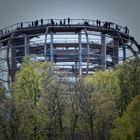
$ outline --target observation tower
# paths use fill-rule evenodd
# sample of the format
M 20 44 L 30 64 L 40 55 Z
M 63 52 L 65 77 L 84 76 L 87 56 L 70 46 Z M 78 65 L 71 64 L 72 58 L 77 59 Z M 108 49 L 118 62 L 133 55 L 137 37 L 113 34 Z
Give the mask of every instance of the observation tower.
M 17 23 L 13 25 L 0 30 L 0 84 L 6 84 L 8 89 L 11 83 L 14 79 L 16 71 L 20 68 L 24 56 L 29 55 L 36 58 L 36 60 L 41 61 L 49 61 L 53 66 L 57 68 L 53 73 L 65 73 L 69 77 L 81 77 L 85 75 L 89 75 L 93 74 L 97 70 L 101 69 L 103 70 L 107 69 L 112 68 L 121 61 L 123 61 L 132 55 L 133 56 L 138 57 L 138 53 L 140 52 L 140 46 L 130 34 L 128 27 L 123 27 L 112 22 L 106 22 L 98 20 L 78 19 L 44 19 L 33 21 Z M 129 51 L 129 55 L 127 54 Z

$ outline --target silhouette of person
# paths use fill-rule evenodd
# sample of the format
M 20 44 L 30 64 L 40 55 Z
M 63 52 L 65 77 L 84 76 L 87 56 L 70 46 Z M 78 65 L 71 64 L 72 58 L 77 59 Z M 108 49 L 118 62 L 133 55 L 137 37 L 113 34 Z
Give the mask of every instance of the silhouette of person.
M 65 26 L 66 22 L 66 21 L 65 18 L 63 23 Z
M 108 21 L 107 23 L 107 27 L 109 30 L 110 26 L 110 23 Z
M 109 22 L 105 22 L 104 25 L 105 28 L 110 28 Z
M 23 23 L 21 21 L 21 28 L 23 28 Z
M 43 26 L 43 19 L 41 19 L 41 26 Z
M 118 25 L 115 26 L 116 30 L 118 30 Z
M 34 26 L 34 22 L 32 20 L 32 28 Z
M 106 21 L 104 24 L 105 29 L 107 26 Z
M 87 25 L 87 22 L 85 20 L 84 25 Z
M 36 20 L 36 26 L 38 26 L 38 20 Z
M 62 21 L 60 19 L 60 25 L 62 25 Z
M 100 27 L 101 25 L 101 21 L 97 19 L 96 22 L 97 27 Z
M 97 18 L 96 22 L 97 28 L 99 24 L 99 20 Z
M 110 30 L 111 24 L 111 22 L 108 22 L 108 27 Z
M 125 26 L 125 33 L 128 33 L 128 28 L 129 27 Z
M 70 25 L 70 18 L 68 16 L 68 25 Z
M 99 28 L 101 25 L 101 21 L 99 19 L 98 22 Z
M 110 22 L 109 23 L 110 28 L 112 28 L 112 24 L 114 23 Z
M 35 26 L 38 26 L 38 20 L 35 21 Z
M 106 28 L 109 28 L 109 24 L 110 23 L 106 22 Z
M 52 18 L 51 21 L 51 25 L 54 26 L 54 22 Z

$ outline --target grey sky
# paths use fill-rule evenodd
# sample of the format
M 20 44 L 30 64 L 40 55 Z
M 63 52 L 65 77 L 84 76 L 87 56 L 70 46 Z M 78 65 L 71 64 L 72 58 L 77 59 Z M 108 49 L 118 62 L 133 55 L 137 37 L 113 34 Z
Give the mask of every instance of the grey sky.
M 140 42 L 140 11 L 140 0 L 0 0 L 0 29 L 12 24 L 23 21 L 27 21 L 34 20 L 42 18 L 68 18 L 66 17 L 75 18 L 81 18 L 94 19 L 96 20 L 97 18 L 104 21 L 110 21 L 114 22 L 123 26 L 128 26 L 130 30 L 131 35 L 133 35 L 136 39 L 136 40 Z

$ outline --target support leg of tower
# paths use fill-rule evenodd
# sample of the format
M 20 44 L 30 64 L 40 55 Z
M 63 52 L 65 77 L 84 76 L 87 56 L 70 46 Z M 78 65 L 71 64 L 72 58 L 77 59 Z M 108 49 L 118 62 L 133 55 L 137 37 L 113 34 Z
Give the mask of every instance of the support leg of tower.
M 87 63 L 86 74 L 88 74 L 89 66 L 89 58 L 90 48 L 88 35 L 86 28 L 85 31 L 84 29 L 86 37 L 87 43 Z
M 127 60 L 126 59 L 126 50 L 124 41 L 120 33 L 118 32 L 117 31 L 118 36 L 119 36 L 122 47 L 123 53 L 123 61 Z
M 50 36 L 51 34 L 50 39 L 51 42 L 50 43 L 50 57 L 51 63 L 53 66 L 54 59 L 54 55 L 53 42 L 53 32 L 51 32 Z
M 9 94 L 11 91 L 11 84 L 15 76 L 15 70 L 13 69 L 16 69 L 16 56 L 15 58 L 16 52 L 14 52 L 15 48 L 12 47 L 12 38 L 14 35 L 14 33 L 12 33 L 8 42 L 7 47 L 6 54 L 7 52 L 6 56 L 7 62 L 8 76 L 7 74 L 8 87 Z
M 25 51 L 25 56 L 30 54 L 30 43 L 29 45 L 30 41 L 29 39 L 26 34 L 25 36 L 24 34 L 24 39 Z
M 44 51 L 45 60 L 47 60 L 47 38 L 48 30 L 48 26 L 46 27 L 45 38 Z
M 106 49 L 105 40 L 106 42 L 105 34 L 103 32 L 101 35 L 101 59 L 100 57 L 101 61 L 101 66 L 104 68 L 102 69 L 106 69 Z
M 119 40 L 115 38 L 113 40 L 113 46 L 114 46 L 113 50 L 112 59 L 113 65 L 114 65 L 118 64 L 118 60 L 119 62 L 118 57 L 119 57 L 118 52 L 119 44 Z
M 79 49 L 79 75 L 81 78 L 82 74 L 82 44 L 81 33 L 80 31 L 78 35 Z

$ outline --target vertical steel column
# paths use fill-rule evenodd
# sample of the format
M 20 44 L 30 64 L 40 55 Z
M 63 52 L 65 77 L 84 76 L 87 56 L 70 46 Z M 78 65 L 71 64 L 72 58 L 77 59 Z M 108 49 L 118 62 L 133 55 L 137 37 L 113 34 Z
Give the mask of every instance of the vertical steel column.
M 13 69 L 13 68 L 15 65 L 13 67 L 12 63 L 13 61 L 12 56 L 13 58 L 12 49 L 13 49 L 11 44 L 12 38 L 14 35 L 14 33 L 12 33 L 9 40 L 8 41 L 6 53 L 7 65 L 8 73 L 7 78 L 8 84 L 8 88 L 9 94 L 11 92 L 11 88 L 13 77 L 12 73 Z M 10 51 L 11 48 L 11 53 Z M 11 56 L 11 61 L 10 59 Z
M 11 79 L 12 81 L 11 75 L 11 71 L 10 58 L 10 54 L 9 56 L 10 52 L 10 41 L 9 39 L 6 52 L 7 54 L 6 53 L 7 63 L 7 70 L 8 68 L 7 81 L 8 81 L 7 86 L 9 92 L 10 94 L 11 88 L 11 81 L 12 83 Z M 11 59 L 11 61 L 12 61 L 12 60 Z
M 0 44 L 0 85 L 2 85 L 6 86 L 7 90 L 8 88 L 7 82 L 9 81 L 7 81 L 8 71 L 7 64 L 6 66 L 7 60 L 6 55 L 7 47 L 5 46 L 2 45 L 4 44 Z
M 84 29 L 85 33 L 87 42 L 87 63 L 86 74 L 88 74 L 89 66 L 89 58 L 90 48 L 88 34 L 86 28 Z
M 113 50 L 112 59 L 113 65 L 114 65 L 118 64 L 118 60 L 119 62 L 118 57 L 119 57 L 118 52 L 119 44 L 119 40 L 116 38 L 114 38 L 113 41 Z
M 126 59 L 126 50 L 124 41 L 120 33 L 119 34 L 119 30 L 117 33 L 119 37 L 120 42 L 121 42 L 123 53 L 123 61 L 127 60 Z
M 29 43 L 29 39 L 25 33 L 24 37 L 24 41 L 25 51 L 25 56 L 30 54 L 30 48 Z
M 122 46 L 123 52 L 123 61 L 127 60 L 126 59 L 126 50 L 125 45 Z
M 105 44 L 106 38 L 104 33 L 101 33 L 101 67 L 102 65 L 103 69 L 106 69 L 106 45 Z
M 45 37 L 44 50 L 45 61 L 46 59 L 47 61 L 47 39 L 48 29 L 48 25 L 46 28 Z
M 51 40 L 50 45 L 50 56 L 51 64 L 53 65 L 54 60 L 54 56 L 53 43 L 53 32 L 51 30 L 50 37 L 50 42 Z
M 80 31 L 78 35 L 78 39 L 79 47 L 79 75 L 81 78 L 82 74 L 82 44 L 81 31 Z

